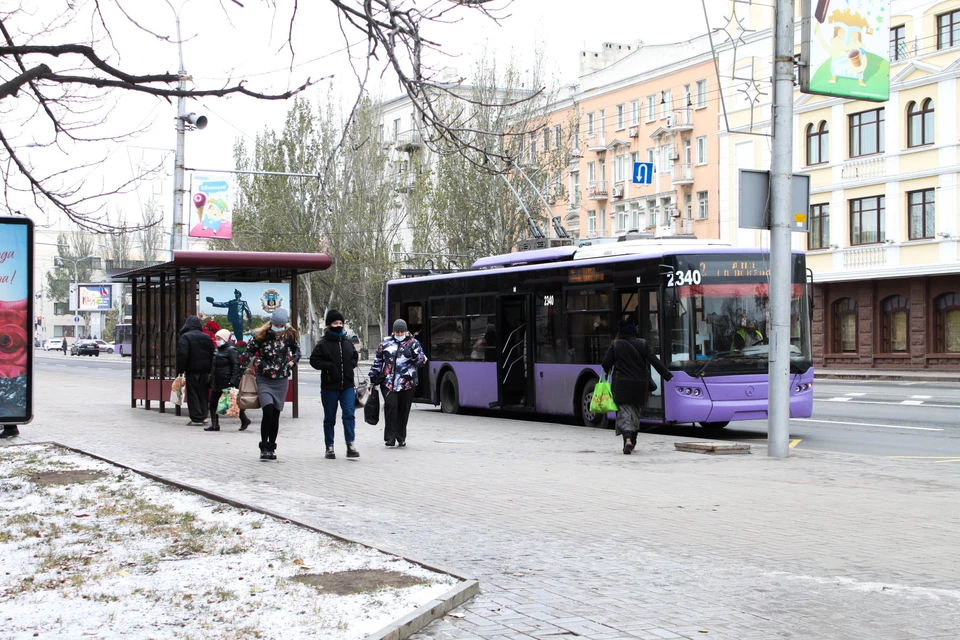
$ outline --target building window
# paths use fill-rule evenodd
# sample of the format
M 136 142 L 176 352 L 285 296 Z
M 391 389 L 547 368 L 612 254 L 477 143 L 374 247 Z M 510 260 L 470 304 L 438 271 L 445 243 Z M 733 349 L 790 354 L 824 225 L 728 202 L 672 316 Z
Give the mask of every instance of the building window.
M 628 230 L 629 216 L 625 205 L 618 205 L 616 208 L 616 216 L 617 232 L 624 232 Z
M 702 165 L 707 163 L 707 136 L 696 137 L 696 161 L 697 165 Z
M 560 147 L 562 131 L 562 128 L 559 124 L 554 126 L 554 149 L 558 149 Z
M 580 147 L 580 142 L 579 137 L 580 129 L 579 122 L 572 127 L 570 139 L 572 149 L 579 151 Z
M 396 140 L 399 136 L 401 123 L 401 119 L 395 119 L 393 122 L 393 139 Z
M 647 149 L 647 162 L 653 166 L 653 174 L 656 174 L 658 170 L 657 153 L 657 149 Z
M 882 338 L 881 353 L 908 352 L 909 301 L 903 296 L 897 295 L 886 298 L 881 304 L 881 332 Z
M 707 80 L 699 80 L 696 84 L 696 93 L 697 91 L 696 102 L 697 108 L 705 108 L 707 105 Z
M 529 158 L 531 163 L 535 163 L 537 159 L 537 136 L 535 133 L 531 133 L 529 137 Z
M 935 348 L 937 353 L 960 353 L 960 293 L 952 292 L 937 297 L 934 301 L 935 329 Z
M 657 202 L 654 198 L 650 200 L 647 200 L 647 227 L 649 228 L 656 227 L 657 207 Z
M 885 196 L 877 196 L 850 200 L 850 211 L 851 245 L 868 244 L 882 242 L 885 238 L 884 224 L 885 210 Z
M 842 298 L 833 304 L 833 328 L 834 332 L 833 343 L 835 353 L 857 353 L 857 304 L 852 298 Z
M 709 210 L 708 191 L 697 191 L 697 219 L 702 220 L 707 219 Z
M 630 204 L 630 230 L 638 231 L 640 223 L 640 206 L 638 202 L 634 202 Z
M 908 141 L 908 147 L 915 147 L 933 144 L 935 135 L 934 128 L 934 107 L 932 99 L 927 98 L 919 105 L 912 101 L 908 104 L 907 113 Z
M 811 205 L 810 212 L 810 221 L 808 237 L 808 249 L 822 249 L 828 247 L 830 243 L 829 236 L 829 203 Z
M 688 193 L 684 195 L 684 219 L 692 219 L 692 195 Z
M 666 119 L 668 115 L 672 110 L 672 93 L 669 89 L 661 92 L 661 119 Z
M 595 162 L 588 162 L 587 167 L 588 181 L 593 182 L 597 179 L 596 176 L 596 166 Z
M 849 145 L 849 154 L 851 158 L 875 154 L 884 152 L 884 123 L 885 119 L 884 108 L 849 115 L 849 130 L 850 134 Z
M 647 97 L 647 109 L 646 122 L 652 122 L 656 120 L 656 96 L 652 95 Z
M 949 13 L 937 16 L 938 29 L 937 46 L 938 50 L 950 48 L 956 45 L 960 44 L 960 10 L 956 10 Z
M 587 223 L 588 221 L 587 229 L 589 234 L 596 235 L 597 225 L 597 215 L 595 210 L 589 210 Z
M 815 127 L 813 123 L 808 124 L 806 128 L 806 163 L 808 166 L 826 163 L 829 161 L 829 132 L 827 123 L 824 119 Z
M 900 25 L 891 28 L 889 33 L 890 35 L 890 48 L 889 57 L 891 61 L 903 60 L 906 56 L 905 33 L 905 25 Z
M 622 182 L 626 180 L 626 166 L 627 156 L 625 155 L 617 155 L 615 159 L 614 170 L 614 182 Z
M 595 131 L 595 118 L 594 113 L 587 113 L 586 130 L 586 135 L 590 136 L 594 135 Z
M 635 126 L 639 124 L 640 112 L 640 104 L 638 100 L 635 100 L 630 102 L 630 125 Z
M 918 239 L 931 238 L 935 237 L 935 189 L 927 189 L 918 191 L 908 192 L 909 220 L 909 239 L 914 240 Z
M 601 109 L 598 113 L 598 132 L 601 137 L 603 137 L 605 133 L 605 110 Z
M 616 106 L 616 129 L 620 130 L 625 128 L 625 118 L 626 114 L 625 109 L 625 105 L 621 104 Z
M 543 131 L 543 151 L 545 152 L 550 149 L 550 140 L 551 136 L 550 128 L 546 127 Z

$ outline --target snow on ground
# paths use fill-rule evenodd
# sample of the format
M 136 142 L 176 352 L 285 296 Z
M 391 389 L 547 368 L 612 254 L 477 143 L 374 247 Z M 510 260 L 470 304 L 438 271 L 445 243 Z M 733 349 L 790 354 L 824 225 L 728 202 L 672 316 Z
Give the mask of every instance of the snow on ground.
M 64 637 L 123 638 L 360 638 L 389 624 L 452 588 L 458 580 L 360 545 L 346 543 L 264 515 L 224 505 L 55 446 L 35 445 L 0 449 L 0 638 Z M 378 588 L 350 595 L 336 595 L 291 579 L 298 575 L 335 573 L 353 570 L 386 570 L 412 577 L 420 584 L 403 588 Z M 72 484 L 40 484 L 31 479 L 46 471 L 102 471 L 103 477 Z

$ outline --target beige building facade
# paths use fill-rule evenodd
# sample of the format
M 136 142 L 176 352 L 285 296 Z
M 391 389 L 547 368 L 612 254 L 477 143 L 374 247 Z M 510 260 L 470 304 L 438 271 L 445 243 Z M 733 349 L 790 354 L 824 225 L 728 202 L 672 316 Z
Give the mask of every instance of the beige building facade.
M 794 172 L 811 176 L 810 234 L 794 233 L 794 248 L 805 249 L 814 285 L 813 347 L 815 367 L 841 368 L 960 369 L 960 150 L 957 109 L 960 69 L 960 0 L 929 4 L 893 0 L 890 24 L 890 98 L 884 104 L 795 93 L 794 142 Z M 751 104 L 737 82 L 731 82 L 725 93 L 730 130 L 721 130 L 720 173 L 722 236 L 738 244 L 769 244 L 768 233 L 737 228 L 738 169 L 769 168 L 769 138 L 751 133 L 769 133 L 769 101 Z M 771 32 L 760 28 L 734 56 L 729 50 L 721 54 L 721 75 L 770 77 Z

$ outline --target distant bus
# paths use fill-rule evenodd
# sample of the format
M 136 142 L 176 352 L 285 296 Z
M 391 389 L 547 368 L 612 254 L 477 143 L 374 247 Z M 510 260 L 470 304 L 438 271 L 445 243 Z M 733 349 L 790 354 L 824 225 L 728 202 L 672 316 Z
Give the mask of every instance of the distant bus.
M 132 324 L 117 324 L 115 327 L 115 336 L 114 351 L 123 356 L 132 356 Z
M 395 279 L 387 285 L 388 326 L 401 317 L 420 340 L 430 360 L 415 392 L 415 401 L 440 405 L 443 412 L 454 413 L 465 407 L 574 417 L 589 426 L 607 426 L 607 415 L 590 413 L 589 407 L 603 357 L 616 332 L 619 319 L 632 318 L 657 355 L 675 376 L 667 383 L 651 370 L 657 388 L 648 398 L 644 416 L 649 423 L 698 423 L 705 428 L 721 428 L 736 420 L 765 420 L 768 416 L 769 252 L 733 247 L 713 241 L 679 238 L 634 240 L 579 248 L 567 246 L 481 258 L 467 271 Z M 808 417 L 812 414 L 814 374 L 811 355 L 810 314 L 804 253 L 795 252 L 792 261 L 790 352 L 790 417 Z

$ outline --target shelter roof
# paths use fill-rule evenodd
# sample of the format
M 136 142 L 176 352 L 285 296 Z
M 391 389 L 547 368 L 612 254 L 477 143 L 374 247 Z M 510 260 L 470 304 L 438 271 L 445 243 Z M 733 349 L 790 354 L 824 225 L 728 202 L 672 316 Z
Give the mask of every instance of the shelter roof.
M 332 259 L 327 254 L 311 253 L 228 251 L 204 251 L 182 250 L 173 252 L 173 260 L 116 274 L 114 280 L 149 279 L 162 275 L 172 275 L 178 270 L 195 271 L 198 279 L 221 279 L 229 281 L 259 281 L 272 274 L 282 274 L 286 277 L 327 269 L 332 265 Z

